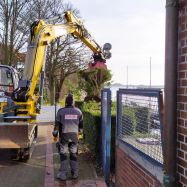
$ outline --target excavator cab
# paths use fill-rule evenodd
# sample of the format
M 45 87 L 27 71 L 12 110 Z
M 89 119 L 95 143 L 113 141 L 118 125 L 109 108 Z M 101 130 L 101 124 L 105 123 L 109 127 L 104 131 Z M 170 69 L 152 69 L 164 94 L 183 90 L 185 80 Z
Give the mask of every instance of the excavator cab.
M 4 110 L 8 104 L 10 100 L 10 96 L 13 92 L 18 86 L 19 77 L 18 74 L 17 70 L 10 66 L 2 65 L 0 65 L 0 113 L 4 113 Z
M 17 123 L 15 123 L 16 119 L 11 119 L 11 117 L 16 115 L 15 104 L 11 97 L 14 91 L 18 88 L 19 76 L 19 72 L 14 68 L 10 66 L 2 65 L 0 65 L 0 148 L 3 149 L 11 149 L 11 157 L 15 159 L 19 156 L 28 159 L 30 156 L 29 148 L 30 148 L 31 141 L 37 136 L 36 131 L 37 128 L 35 124 L 31 125 L 25 122 Z
M 17 70 L 9 66 L 4 65 L 0 65 L 0 90 L 1 94 L 0 95 L 2 95 L 7 92 L 8 93 L 12 93 L 18 86 L 19 77 L 18 74 Z

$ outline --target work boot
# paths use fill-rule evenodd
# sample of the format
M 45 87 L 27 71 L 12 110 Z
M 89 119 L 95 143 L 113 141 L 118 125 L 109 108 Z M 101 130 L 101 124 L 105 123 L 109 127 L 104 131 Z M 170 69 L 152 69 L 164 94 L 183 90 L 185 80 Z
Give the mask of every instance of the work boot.
M 63 161 L 61 163 L 60 169 L 60 173 L 57 174 L 57 178 L 63 181 L 67 179 L 67 168 L 68 170 L 67 164 L 67 160 Z
M 72 179 L 77 179 L 78 177 L 78 162 L 73 160 L 70 160 L 70 165 L 71 169 Z

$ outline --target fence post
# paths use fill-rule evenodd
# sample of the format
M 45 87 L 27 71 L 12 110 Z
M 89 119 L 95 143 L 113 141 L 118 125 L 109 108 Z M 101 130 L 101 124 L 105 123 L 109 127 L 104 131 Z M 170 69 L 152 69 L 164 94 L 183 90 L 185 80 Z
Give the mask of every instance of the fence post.
M 100 141 L 101 145 L 100 148 L 101 146 L 100 151 L 100 155 L 101 165 L 103 169 L 104 163 L 104 158 L 103 153 L 104 153 L 103 148 L 104 144 L 103 146 L 104 141 L 103 140 L 104 136 L 103 138 L 104 132 L 104 119 L 103 115 L 104 117 L 103 109 L 104 105 L 103 107 L 104 103 L 103 100 L 104 94 L 102 89 L 101 94 L 101 134 Z
M 111 153 L 110 155 L 111 145 L 111 92 L 112 91 L 108 90 L 107 99 L 107 117 L 106 132 L 106 166 L 105 171 L 106 169 L 105 173 L 106 177 L 105 177 L 107 182 L 109 182 L 110 178 L 110 157 Z
M 109 89 L 103 89 L 101 92 L 101 158 L 103 171 L 106 183 L 109 184 L 110 178 L 110 156 L 111 138 L 111 90 Z
M 121 96 L 119 89 L 117 92 L 117 105 L 116 109 L 117 107 L 116 111 L 117 109 L 116 114 L 116 137 L 120 136 L 119 135 L 120 129 L 119 131 L 120 124 L 119 126 L 120 121 L 121 111 L 122 111 L 121 107 L 122 103 L 121 105 L 122 99 L 122 94 Z

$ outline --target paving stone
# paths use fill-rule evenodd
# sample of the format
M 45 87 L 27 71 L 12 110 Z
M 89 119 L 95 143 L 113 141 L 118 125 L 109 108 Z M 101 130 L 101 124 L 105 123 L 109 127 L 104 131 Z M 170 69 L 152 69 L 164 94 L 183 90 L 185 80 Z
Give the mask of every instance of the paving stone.
M 52 141 L 51 133 L 48 132 L 50 128 L 52 132 L 52 126 L 48 125 L 40 125 L 38 130 L 39 134 L 31 159 L 27 162 L 23 162 L 13 161 L 10 159 L 10 155 L 8 151 L 4 151 L 0 150 L 0 187 L 106 187 L 105 182 L 97 178 L 96 172 L 92 162 L 89 159 L 85 158 L 84 151 L 79 150 L 81 154 L 78 156 L 79 164 L 80 171 L 78 180 L 71 180 L 70 167 L 69 170 L 68 177 L 68 181 L 63 182 L 56 179 L 55 177 L 59 171 L 60 165 L 60 158 L 54 143 Z M 52 149 L 49 147 L 52 146 Z M 81 149 L 81 146 L 78 147 Z

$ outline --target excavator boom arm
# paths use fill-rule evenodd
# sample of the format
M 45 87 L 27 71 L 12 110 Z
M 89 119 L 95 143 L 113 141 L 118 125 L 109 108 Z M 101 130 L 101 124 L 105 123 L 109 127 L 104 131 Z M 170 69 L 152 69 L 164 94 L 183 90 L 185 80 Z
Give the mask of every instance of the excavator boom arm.
M 72 34 L 78 38 L 87 46 L 94 52 L 92 53 L 98 54 L 102 54 L 102 49 L 99 45 L 91 36 L 80 20 L 73 14 L 72 13 L 71 11 L 67 11 L 64 16 L 67 21 L 67 23 L 70 23 L 76 26 L 76 28 L 74 32 Z
M 91 36 L 80 20 L 70 11 L 66 11 L 64 17 L 67 23 L 59 24 L 48 24 L 43 19 L 33 23 L 31 27 L 31 34 L 28 46 L 24 70 L 22 79 L 19 83 L 18 88 L 14 94 L 14 101 L 17 101 L 17 105 L 26 105 L 23 103 L 32 103 L 27 107 L 24 108 L 28 108 L 28 115 L 33 116 L 31 115 L 36 115 L 36 104 L 38 101 L 38 97 L 35 92 L 37 83 L 41 72 L 45 64 L 45 60 L 46 56 L 47 46 L 56 38 L 70 34 L 75 37 L 79 39 L 88 47 L 93 51 L 93 57 L 101 62 L 105 63 L 106 58 L 105 57 L 105 53 L 106 51 L 102 49 L 99 45 Z
M 105 62 L 105 60 L 103 52 L 101 47 L 97 43 L 91 36 L 85 28 L 81 21 L 70 11 L 66 11 L 64 15 L 65 18 L 67 23 L 63 24 L 58 24 L 54 25 L 50 24 L 46 24 L 43 20 L 40 20 L 32 25 L 30 41 L 28 47 L 26 58 L 25 66 L 24 70 L 22 83 L 20 85 L 24 87 L 28 87 L 28 92 L 26 88 L 24 91 L 28 93 L 22 94 L 20 95 L 27 95 L 27 97 L 25 96 L 21 99 L 22 98 L 18 99 L 26 101 L 29 96 L 32 96 L 36 87 L 37 82 L 43 65 L 45 62 L 45 55 L 47 46 L 56 38 L 67 35 L 67 34 L 71 34 L 75 37 L 79 38 L 82 42 L 92 50 L 94 55 L 96 55 L 100 57 L 101 61 Z

